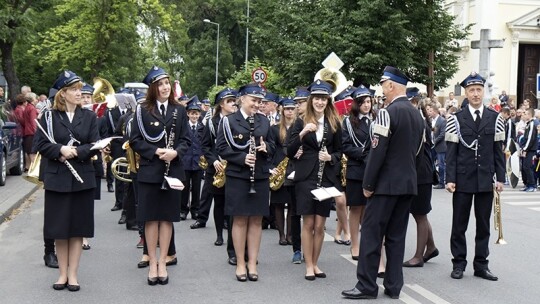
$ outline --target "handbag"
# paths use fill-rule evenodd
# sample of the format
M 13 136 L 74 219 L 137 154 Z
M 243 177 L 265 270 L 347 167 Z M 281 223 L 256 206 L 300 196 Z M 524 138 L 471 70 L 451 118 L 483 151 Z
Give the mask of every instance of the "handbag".
M 38 152 L 35 157 L 31 164 L 27 173 L 22 177 L 26 180 L 35 184 L 40 185 L 43 183 L 39 180 L 40 167 L 41 159 L 41 154 Z

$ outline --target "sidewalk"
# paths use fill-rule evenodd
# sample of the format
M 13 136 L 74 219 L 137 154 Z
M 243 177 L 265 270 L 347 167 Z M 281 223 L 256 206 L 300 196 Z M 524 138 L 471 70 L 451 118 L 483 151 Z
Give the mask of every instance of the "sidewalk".
M 0 187 L 0 224 L 2 223 L 11 215 L 12 211 L 19 207 L 30 195 L 40 188 L 40 186 L 27 181 L 20 176 L 12 176 L 8 175 L 5 186 Z

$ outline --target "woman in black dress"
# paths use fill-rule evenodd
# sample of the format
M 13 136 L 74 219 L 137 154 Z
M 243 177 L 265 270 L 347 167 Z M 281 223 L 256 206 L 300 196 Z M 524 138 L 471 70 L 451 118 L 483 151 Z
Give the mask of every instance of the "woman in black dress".
M 296 105 L 293 99 L 289 97 L 290 98 L 283 98 L 280 103 L 281 105 L 280 119 L 278 123 L 271 127 L 276 146 L 276 150 L 272 162 L 272 175 L 279 174 L 284 174 L 284 182 L 286 179 L 286 170 L 288 166 L 288 158 L 286 162 L 287 166 L 284 167 L 287 150 L 287 143 L 286 141 L 289 129 L 292 125 L 296 117 Z M 291 235 L 291 217 L 292 213 L 290 208 L 291 196 L 286 186 L 283 184 L 279 189 L 271 190 L 270 197 L 271 208 L 274 208 L 274 210 L 276 225 L 279 235 L 279 245 L 285 245 L 292 244 Z M 287 234 L 285 234 L 285 217 L 284 215 L 285 205 L 289 206 L 289 212 L 287 212 Z M 277 168 L 281 165 L 283 172 L 278 172 Z
M 164 284 L 168 284 L 168 277 L 166 267 L 166 261 L 169 244 L 172 236 L 173 222 L 180 222 L 180 214 L 181 192 L 173 189 L 164 181 L 165 176 L 182 180 L 185 176 L 181 159 L 190 145 L 186 110 L 174 98 L 168 74 L 162 69 L 155 66 L 149 71 L 143 82 L 149 86 L 146 99 L 143 103 L 137 106 L 135 116 L 131 126 L 130 147 L 141 156 L 137 175 L 138 191 L 138 200 L 137 219 L 145 223 L 145 240 L 148 247 L 149 263 L 148 285 Z M 160 245 L 160 252 L 158 258 L 156 250 L 158 241 Z
M 347 156 L 346 187 L 346 191 L 347 205 L 350 209 L 349 214 L 349 221 L 352 245 L 351 250 L 352 260 L 358 260 L 359 248 L 359 230 L 362 220 L 367 200 L 361 191 L 363 178 L 367 157 L 370 147 L 370 125 L 373 118 L 371 92 L 365 87 L 360 85 L 352 94 L 353 101 L 349 115 L 343 122 L 343 153 Z
M 301 237 L 302 241 L 302 247 L 306 265 L 306 272 L 305 279 L 314 281 L 316 277 L 325 278 L 326 274 L 317 266 L 324 238 L 324 229 L 326 218 L 330 216 L 331 199 L 320 201 L 315 200 L 311 191 L 317 188 L 319 183 L 324 187 L 341 187 L 338 177 L 340 167 L 342 134 L 340 120 L 337 111 L 333 105 L 331 96 L 332 88 L 330 84 L 317 79 L 309 88 L 311 93 L 307 103 L 306 111 L 302 119 L 297 119 L 293 125 L 287 151 L 289 158 L 293 158 L 302 146 L 302 154 L 295 162 L 295 172 L 296 210 L 298 214 L 303 216 L 303 224 Z M 323 168 L 321 181 L 318 177 L 320 168 Z
M 53 287 L 57 291 L 67 287 L 70 291 L 78 291 L 80 287 L 78 280 L 78 268 L 82 249 L 83 237 L 94 237 L 94 189 L 96 184 L 94 167 L 91 158 L 100 151 L 90 149 L 99 138 L 95 113 L 81 108 L 81 94 L 82 82 L 76 74 L 70 71 L 66 71 L 60 74 L 53 87 L 58 90 L 55 97 L 53 109 L 44 112 L 39 123 L 42 129 L 36 132 L 36 149 L 42 154 L 42 162 L 45 161 L 43 177 L 45 193 L 45 202 L 44 239 L 55 239 L 60 275 Z M 74 171 L 70 170 L 69 165 Z
M 218 133 L 216 148 L 219 156 L 227 161 L 225 191 L 225 214 L 233 217 L 232 236 L 237 259 L 236 276 L 237 280 L 244 282 L 248 278 L 252 281 L 258 281 L 257 261 L 262 231 L 262 217 L 269 214 L 269 164 L 268 159 L 272 157 L 274 152 L 274 146 L 268 119 L 263 115 L 257 113 L 265 93 L 264 89 L 257 84 L 249 84 L 239 89 L 240 108 L 237 112 L 223 118 Z M 244 259 L 247 239 L 248 262 L 247 269 Z

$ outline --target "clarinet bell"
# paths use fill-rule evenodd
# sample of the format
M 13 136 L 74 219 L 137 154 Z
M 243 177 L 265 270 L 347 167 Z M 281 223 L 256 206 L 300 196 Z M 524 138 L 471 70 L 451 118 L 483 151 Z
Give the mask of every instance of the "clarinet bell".
M 161 186 L 161 190 L 169 190 L 169 187 L 167 181 L 164 179 Z
M 252 183 L 251 182 L 250 187 L 249 193 L 251 194 L 255 194 L 256 192 L 254 185 L 254 183 Z

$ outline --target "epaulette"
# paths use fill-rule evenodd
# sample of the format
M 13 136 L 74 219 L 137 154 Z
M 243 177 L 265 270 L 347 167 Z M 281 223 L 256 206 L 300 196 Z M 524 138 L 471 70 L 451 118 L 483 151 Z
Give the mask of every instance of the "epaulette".
M 445 136 L 445 141 L 457 143 L 459 143 L 459 140 L 457 127 L 455 114 L 451 114 L 447 119 L 446 129 Z
M 505 121 L 501 114 L 499 113 L 496 120 L 495 130 L 495 134 L 494 141 L 504 141 L 505 139 Z M 491 110 L 495 112 L 497 111 Z
M 390 116 L 387 110 L 385 109 L 380 109 L 378 113 L 377 117 L 374 123 L 373 124 L 373 134 L 382 135 L 380 136 L 388 137 L 390 129 Z

